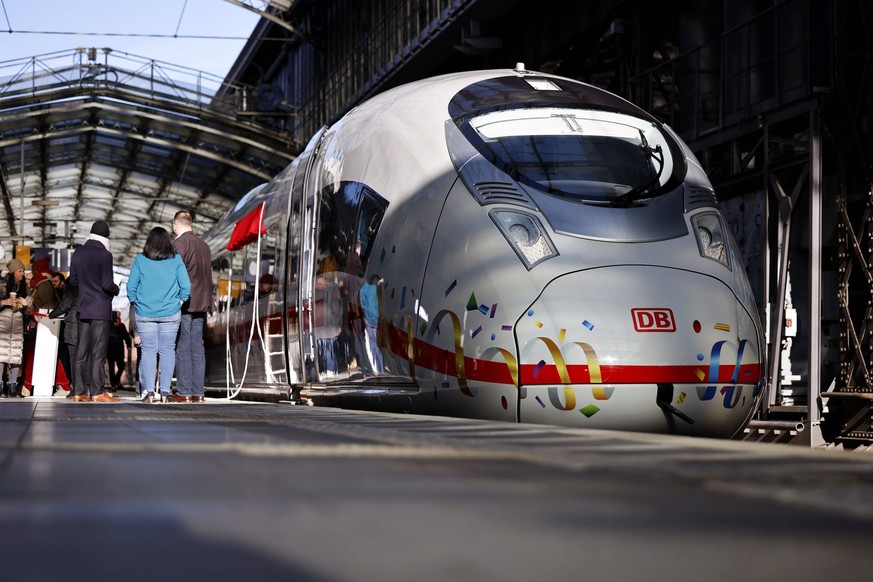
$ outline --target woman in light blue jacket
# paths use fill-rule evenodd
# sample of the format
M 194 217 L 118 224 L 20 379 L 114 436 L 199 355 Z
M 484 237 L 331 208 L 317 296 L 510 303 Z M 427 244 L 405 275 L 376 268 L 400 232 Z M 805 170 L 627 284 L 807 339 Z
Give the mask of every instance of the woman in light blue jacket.
M 181 305 L 190 296 L 190 280 L 182 258 L 175 251 L 168 230 L 156 226 L 149 234 L 142 253 L 136 256 L 131 267 L 127 287 L 128 298 L 135 306 L 137 327 L 141 342 L 141 355 L 139 363 L 139 373 L 142 390 L 142 401 L 150 403 L 154 400 L 158 357 L 160 355 L 160 389 L 162 401 L 169 402 L 175 363 L 175 346 L 181 318 Z

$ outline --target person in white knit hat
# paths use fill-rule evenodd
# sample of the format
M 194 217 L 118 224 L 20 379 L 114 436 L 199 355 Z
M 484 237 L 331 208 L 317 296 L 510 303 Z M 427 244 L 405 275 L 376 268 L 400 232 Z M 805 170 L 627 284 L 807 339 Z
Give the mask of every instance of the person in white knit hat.
M 68 284 L 77 289 L 76 306 L 78 313 L 77 361 L 75 365 L 74 402 L 116 402 L 120 401 L 105 390 L 105 379 L 104 362 L 106 358 L 110 325 L 113 318 L 112 307 L 112 298 L 120 293 L 113 276 L 113 258 L 109 248 L 109 227 L 105 221 L 99 220 L 93 224 L 85 243 L 74 252 L 71 260 Z

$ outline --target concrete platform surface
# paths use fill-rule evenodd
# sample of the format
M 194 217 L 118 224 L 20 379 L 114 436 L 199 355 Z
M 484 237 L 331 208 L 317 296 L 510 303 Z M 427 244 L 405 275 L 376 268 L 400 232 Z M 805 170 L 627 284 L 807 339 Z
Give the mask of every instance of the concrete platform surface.
M 0 580 L 315 580 L 319 581 L 556 580 L 690 580 L 717 581 L 830 580 L 867 578 L 873 531 L 873 458 L 870 454 L 807 450 L 799 447 L 595 431 L 261 403 L 143 404 L 127 398 L 118 404 L 81 404 L 58 398 L 0 400 Z

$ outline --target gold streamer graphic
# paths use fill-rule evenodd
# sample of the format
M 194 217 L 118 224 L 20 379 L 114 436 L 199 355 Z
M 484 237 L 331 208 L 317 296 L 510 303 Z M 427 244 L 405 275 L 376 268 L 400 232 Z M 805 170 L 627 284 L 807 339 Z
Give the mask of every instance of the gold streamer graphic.
M 537 339 L 541 340 L 547 347 L 552 356 L 555 365 L 562 383 L 566 385 L 570 383 L 570 379 L 566 364 L 561 351 L 557 344 L 547 337 L 538 336 Z M 549 387 L 547 391 L 551 402 L 555 407 L 566 411 L 573 410 L 576 405 L 575 393 L 572 387 L 566 386 L 563 388 L 565 400 L 565 404 L 561 405 L 557 393 L 557 388 Z
M 410 378 L 414 381 L 416 377 L 415 370 L 415 356 L 414 351 L 415 339 L 414 318 L 410 315 L 406 315 L 404 318 L 404 322 L 407 329 L 407 358 Z
M 598 358 L 593 347 L 586 343 L 582 342 L 575 342 L 575 344 L 581 348 L 586 356 L 586 360 L 589 370 L 589 382 L 598 384 L 602 383 L 602 376 Z
M 513 353 L 505 349 L 497 347 L 487 348 L 483 354 L 483 358 L 490 360 L 495 353 L 499 353 L 503 356 L 508 368 L 514 385 L 518 390 L 519 386 L 519 376 L 518 363 Z
M 550 339 L 542 336 L 536 338 L 544 342 L 551 354 L 561 380 L 562 384 L 570 384 L 570 379 L 566 364 L 561 351 L 557 344 Z
M 465 366 L 465 358 L 462 343 L 463 332 L 460 320 L 456 314 L 449 310 L 442 310 L 436 314 L 429 328 L 426 338 L 429 343 L 433 342 L 434 336 L 439 327 L 443 317 L 449 316 L 452 322 L 454 341 L 454 349 L 456 372 L 459 388 L 463 394 L 470 396 L 475 396 L 468 386 L 466 377 Z
M 611 396 L 611 387 L 610 389 L 603 387 L 592 387 L 592 393 L 593 397 L 597 400 L 608 400 Z

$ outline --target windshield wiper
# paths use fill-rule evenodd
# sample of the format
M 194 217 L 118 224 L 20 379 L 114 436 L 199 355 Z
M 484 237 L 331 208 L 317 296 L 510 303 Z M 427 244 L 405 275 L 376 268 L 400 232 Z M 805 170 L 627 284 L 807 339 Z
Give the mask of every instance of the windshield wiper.
M 640 148 L 647 160 L 654 160 L 658 162 L 658 170 L 656 175 L 650 180 L 642 185 L 633 188 L 612 200 L 609 205 L 613 207 L 625 208 L 635 201 L 651 197 L 655 195 L 655 191 L 651 190 L 654 185 L 658 184 L 664 167 L 664 155 L 661 146 L 650 147 L 642 131 L 640 129 Z

